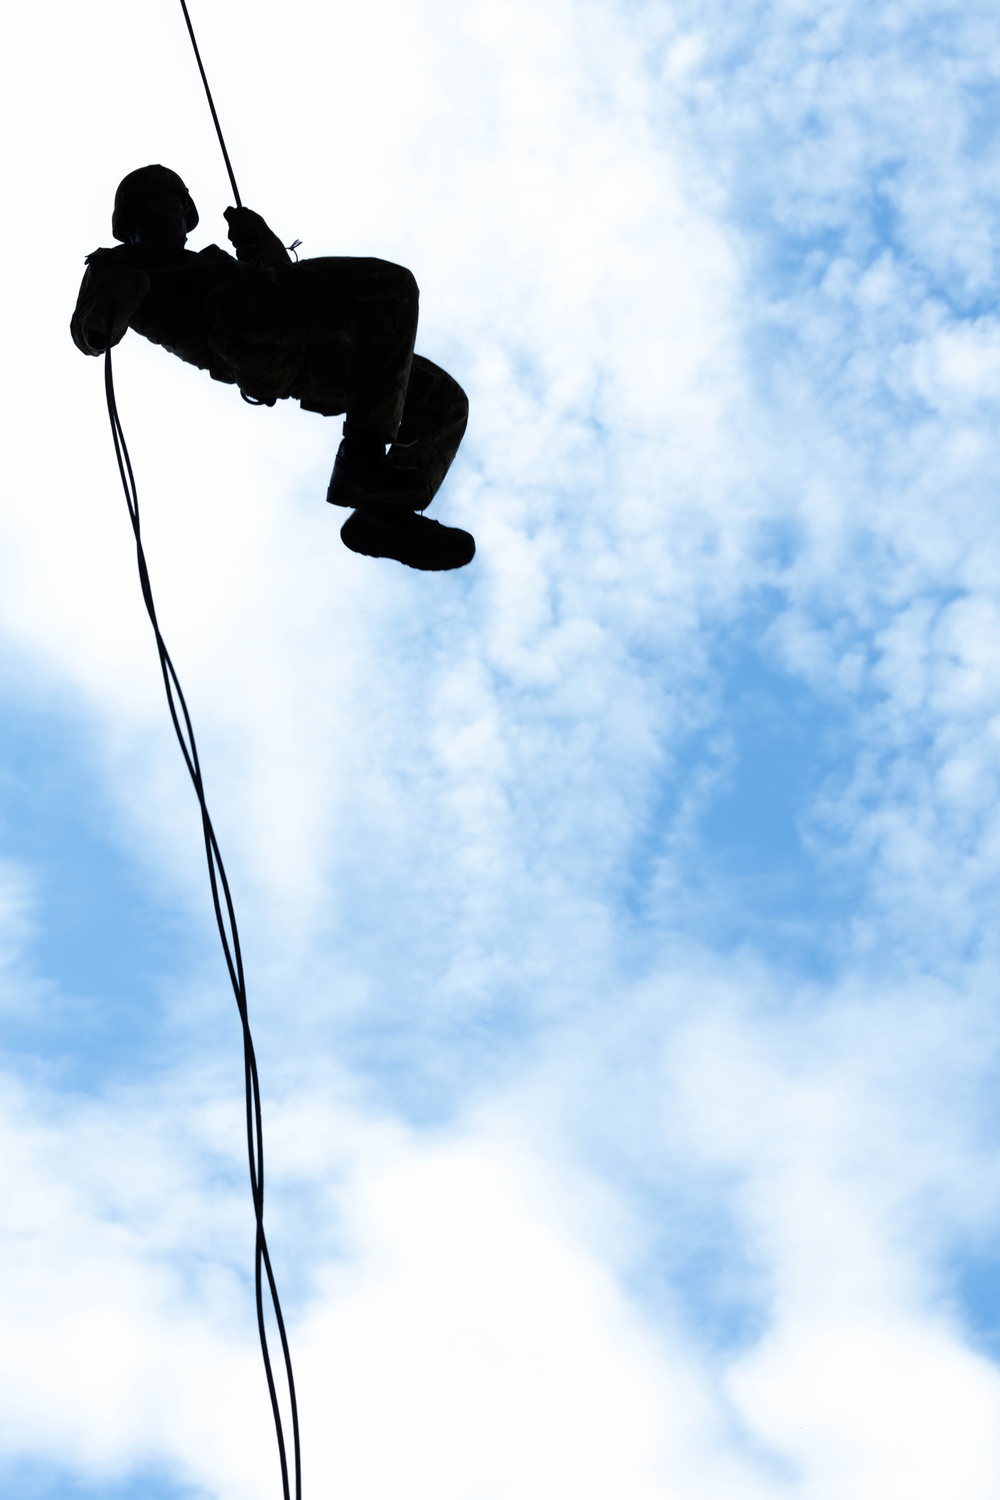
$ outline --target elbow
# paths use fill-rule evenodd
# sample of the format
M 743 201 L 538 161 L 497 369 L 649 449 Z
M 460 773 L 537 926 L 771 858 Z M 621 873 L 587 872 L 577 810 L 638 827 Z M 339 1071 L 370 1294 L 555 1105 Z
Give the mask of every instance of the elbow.
M 83 353 L 87 355 L 95 356 L 103 353 L 105 349 L 105 342 L 103 334 L 94 329 L 88 328 L 74 321 L 70 326 L 71 336 L 76 347 Z

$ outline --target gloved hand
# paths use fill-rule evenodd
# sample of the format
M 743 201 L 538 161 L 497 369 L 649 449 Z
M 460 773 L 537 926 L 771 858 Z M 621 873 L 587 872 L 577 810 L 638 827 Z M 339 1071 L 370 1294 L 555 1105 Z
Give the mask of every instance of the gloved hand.
M 237 257 L 241 262 L 250 264 L 260 269 L 279 267 L 290 263 L 290 258 L 286 249 L 261 216 L 254 211 L 244 207 L 230 207 L 223 212 L 229 226 L 228 237 L 236 249 Z
M 254 250 L 271 237 L 271 232 L 261 215 L 245 207 L 230 207 L 223 212 L 229 226 L 228 237 L 236 249 Z
M 107 333 L 109 315 L 111 319 L 111 343 L 118 343 L 128 329 L 131 318 L 150 288 L 150 278 L 146 272 L 122 265 L 110 265 L 93 273 L 92 301 L 86 320 L 88 330 L 104 339 Z

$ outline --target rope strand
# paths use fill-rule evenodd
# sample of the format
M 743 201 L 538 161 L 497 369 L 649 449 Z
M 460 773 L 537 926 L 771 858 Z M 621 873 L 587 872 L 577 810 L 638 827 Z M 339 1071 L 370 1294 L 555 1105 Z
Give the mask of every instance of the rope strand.
M 214 103 L 187 6 L 186 0 L 180 0 L 181 6 L 212 116 L 232 188 L 236 207 L 243 207 L 242 202 Z
M 207 805 L 193 726 L 181 685 L 159 628 L 141 536 L 138 494 L 114 393 L 109 325 L 105 356 L 105 388 L 116 458 L 135 539 L 138 572 L 143 600 L 153 629 L 171 722 L 199 804 L 213 907 L 220 940 L 241 1023 L 243 1038 L 248 1162 L 256 1224 L 254 1265 L 255 1299 L 259 1339 L 276 1434 L 284 1500 L 291 1500 L 287 1452 L 278 1393 L 267 1337 L 264 1281 L 279 1336 L 292 1428 L 295 1500 L 301 1500 L 301 1456 L 298 1412 L 290 1349 L 264 1227 L 264 1171 L 262 1114 L 258 1071 L 249 1020 L 244 969 L 234 906 L 226 872 Z M 242 207 L 242 201 L 201 56 L 186 0 L 179 0 L 237 207 Z
M 243 1035 L 248 1160 L 256 1224 L 255 1249 L 255 1299 L 259 1338 L 276 1434 L 284 1500 L 291 1500 L 287 1452 L 278 1394 L 267 1337 L 264 1279 L 279 1336 L 291 1418 L 295 1500 L 301 1500 L 301 1458 L 298 1413 L 290 1350 L 264 1228 L 264 1171 L 262 1114 L 258 1071 L 249 1020 L 244 968 L 234 904 L 207 803 L 193 726 L 181 685 L 158 625 L 154 600 L 141 537 L 138 494 L 116 402 L 113 383 L 110 320 L 105 355 L 105 389 L 116 457 L 135 540 L 138 572 L 143 600 L 153 629 L 171 721 L 199 804 L 213 906 L 224 956 L 239 1014 Z

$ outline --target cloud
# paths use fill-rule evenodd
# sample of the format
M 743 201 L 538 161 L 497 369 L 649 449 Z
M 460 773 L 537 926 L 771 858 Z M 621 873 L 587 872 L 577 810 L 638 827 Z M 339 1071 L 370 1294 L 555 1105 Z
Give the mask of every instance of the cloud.
M 116 355 L 119 400 L 136 469 L 160 617 L 188 694 L 243 927 L 266 1097 L 271 1232 L 291 1318 L 306 1428 L 306 1481 L 357 1493 L 749 1496 L 992 1493 L 997 1395 L 986 1304 L 966 1290 L 970 1266 L 988 1280 L 997 1201 L 993 1161 L 996 614 L 992 18 L 983 7 L 612 7 L 377 4 L 351 14 L 245 7 L 238 30 L 196 18 L 244 197 L 308 254 L 378 252 L 413 265 L 423 290 L 421 346 L 468 385 L 474 422 L 437 512 L 476 530 L 478 561 L 458 577 L 418 577 L 346 554 L 322 500 L 338 426 L 289 408 L 261 412 L 135 339 Z M 81 360 L 65 334 L 82 254 L 102 239 L 116 178 L 143 159 L 182 167 L 213 239 L 228 190 L 180 24 L 112 3 L 99 22 L 64 7 L 57 50 L 41 16 L 20 15 L 19 56 L 45 58 L 41 91 L 4 100 L 9 136 L 38 127 L 8 180 L 34 237 L 10 259 L 0 596 L 10 719 L 45 725 L 69 765 L 34 815 L 53 843 L 16 847 L 16 788 L 37 777 L 38 752 L 12 737 L 2 811 L 11 897 L 1 904 L 12 1030 L 5 1093 L 4 1454 L 109 1486 L 156 1466 L 212 1495 L 273 1493 L 274 1459 L 252 1328 L 236 1026 L 211 941 L 196 817 L 166 723 L 106 430 L 98 365 Z M 93 1042 L 85 1087 L 70 1067 L 79 989 L 55 942 L 58 871 L 162 903 L 165 929 L 139 1004 L 103 980 L 111 1040 Z M 83 803 L 93 830 L 86 857 L 64 831 Z

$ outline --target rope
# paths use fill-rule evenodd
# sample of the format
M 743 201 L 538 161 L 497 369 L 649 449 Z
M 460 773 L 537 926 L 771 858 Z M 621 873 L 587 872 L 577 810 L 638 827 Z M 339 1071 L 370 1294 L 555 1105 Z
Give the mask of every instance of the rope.
M 180 0 L 181 6 L 210 109 L 234 195 L 235 206 L 242 207 L 242 202 L 214 103 L 187 6 L 186 0 Z
M 256 1227 L 255 1252 L 255 1296 L 258 1330 L 277 1439 L 284 1500 L 291 1500 L 285 1437 L 265 1324 L 264 1279 L 279 1334 L 292 1424 L 295 1500 L 301 1500 L 301 1472 L 299 1422 L 291 1358 L 279 1297 L 264 1230 L 264 1174 L 262 1116 L 258 1072 L 250 1026 L 243 963 L 234 906 L 217 839 L 208 810 L 194 732 L 182 688 L 158 625 L 141 535 L 137 488 L 115 400 L 111 355 L 111 331 L 109 319 L 105 357 L 105 388 L 116 457 L 136 544 L 137 563 L 142 595 L 155 638 L 171 720 L 200 808 L 208 872 L 219 935 L 242 1026 L 245 1081 L 247 1144 Z

